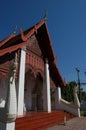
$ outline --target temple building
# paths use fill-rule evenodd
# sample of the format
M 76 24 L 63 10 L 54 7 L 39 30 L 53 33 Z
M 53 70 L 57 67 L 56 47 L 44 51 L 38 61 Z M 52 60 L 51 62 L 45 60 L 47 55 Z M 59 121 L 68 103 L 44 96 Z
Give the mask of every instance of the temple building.
M 9 103 L 10 105 L 10 115 L 12 115 L 11 111 L 15 106 L 13 105 L 18 104 L 16 106 L 16 113 L 17 117 L 22 116 L 26 113 L 31 111 L 42 112 L 46 112 L 51 113 L 52 110 L 57 110 L 58 108 L 58 101 L 61 97 L 59 88 L 65 86 L 65 83 L 56 64 L 56 59 L 52 45 L 52 44 L 46 23 L 45 19 L 42 20 L 42 21 L 36 24 L 30 28 L 24 31 L 23 32 L 21 27 L 20 30 L 20 34 L 16 35 L 15 31 L 11 35 L 0 42 L 0 107 L 3 108 L 7 105 L 9 109 Z M 15 84 L 14 86 L 16 89 L 15 94 L 16 92 L 16 97 L 12 93 L 11 86 L 8 90 L 9 74 L 9 72 L 12 73 L 16 72 L 14 71 L 10 71 L 15 58 L 16 53 L 17 55 L 17 66 L 15 80 Z M 54 98 L 52 101 L 52 91 L 54 91 Z M 10 95 L 9 98 L 7 101 L 7 95 Z M 14 76 L 13 74 L 13 78 L 11 82 L 14 80 Z M 15 101 L 14 98 L 16 98 L 17 99 Z M 13 104 L 12 106 L 11 104 L 12 102 Z M 10 94 L 9 94 L 9 90 L 10 92 Z

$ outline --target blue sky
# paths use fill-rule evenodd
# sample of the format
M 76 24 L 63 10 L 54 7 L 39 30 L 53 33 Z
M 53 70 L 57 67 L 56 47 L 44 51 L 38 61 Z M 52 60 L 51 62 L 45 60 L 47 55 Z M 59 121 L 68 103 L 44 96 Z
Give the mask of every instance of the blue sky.
M 86 76 L 84 75 L 84 71 L 86 71 L 86 23 L 86 0 L 13 0 L 15 1 L 10 0 L 6 1 L 2 0 L 0 2 L 0 40 L 4 39 L 6 37 L 12 33 L 15 26 L 17 25 L 17 33 L 19 32 L 19 28 L 22 27 L 23 30 L 27 29 L 31 26 L 40 21 L 41 21 L 44 15 L 46 10 L 48 11 L 47 22 L 48 29 L 51 37 L 53 47 L 55 54 L 57 57 L 57 64 L 59 68 L 63 78 L 65 78 L 67 82 L 73 80 L 77 81 L 77 74 L 75 69 L 77 66 L 80 70 L 80 78 L 81 82 L 86 82 Z M 81 86 L 85 88 L 86 86 Z

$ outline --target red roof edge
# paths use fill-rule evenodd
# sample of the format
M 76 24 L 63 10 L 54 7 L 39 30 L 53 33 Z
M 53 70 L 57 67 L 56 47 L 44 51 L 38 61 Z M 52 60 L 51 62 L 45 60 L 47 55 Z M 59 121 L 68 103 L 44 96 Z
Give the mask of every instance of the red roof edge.
M 12 34 L 11 35 L 2 41 L 0 43 L 0 48 L 2 46 L 8 41 L 16 35 Z
M 37 33 L 37 29 L 41 27 L 45 22 L 45 20 L 43 20 L 34 26 L 33 27 L 25 36 L 22 30 L 22 28 L 20 28 L 20 32 L 22 41 L 26 41 L 28 39 L 35 33 Z
M 23 46 L 27 46 L 25 45 L 28 43 L 25 42 L 21 43 L 17 45 L 12 46 L 4 49 L 0 50 L 0 56 L 7 54 L 5 53 L 10 53 L 19 49 L 23 47 Z

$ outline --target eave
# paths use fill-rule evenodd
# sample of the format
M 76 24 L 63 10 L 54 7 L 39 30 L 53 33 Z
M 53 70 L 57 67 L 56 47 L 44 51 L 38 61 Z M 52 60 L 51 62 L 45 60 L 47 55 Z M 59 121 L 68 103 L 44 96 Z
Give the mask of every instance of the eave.
M 24 46 L 26 46 L 26 42 L 24 42 L 17 45 L 14 45 L 7 48 L 3 49 L 0 50 L 0 56 L 2 56 L 8 53 L 9 53 L 13 52 L 23 47 Z
M 61 87 L 66 86 L 66 84 L 64 80 L 63 80 L 59 70 L 55 62 L 51 62 L 49 63 L 50 67 L 49 65 L 50 73 L 50 75 L 52 79 L 56 85 L 56 87 L 60 86 Z

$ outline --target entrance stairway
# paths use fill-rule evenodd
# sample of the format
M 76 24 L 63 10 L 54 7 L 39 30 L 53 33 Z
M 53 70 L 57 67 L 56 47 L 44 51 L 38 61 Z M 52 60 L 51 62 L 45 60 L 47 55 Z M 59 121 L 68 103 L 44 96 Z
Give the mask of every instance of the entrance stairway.
M 64 123 L 64 119 L 66 116 L 66 120 L 68 120 L 74 117 L 74 116 L 66 112 L 62 111 L 54 111 L 50 113 L 44 112 L 31 112 L 25 113 L 27 114 L 22 117 L 19 117 L 16 119 L 16 123 L 15 130 L 43 130 L 49 127 L 53 126 L 57 124 Z

